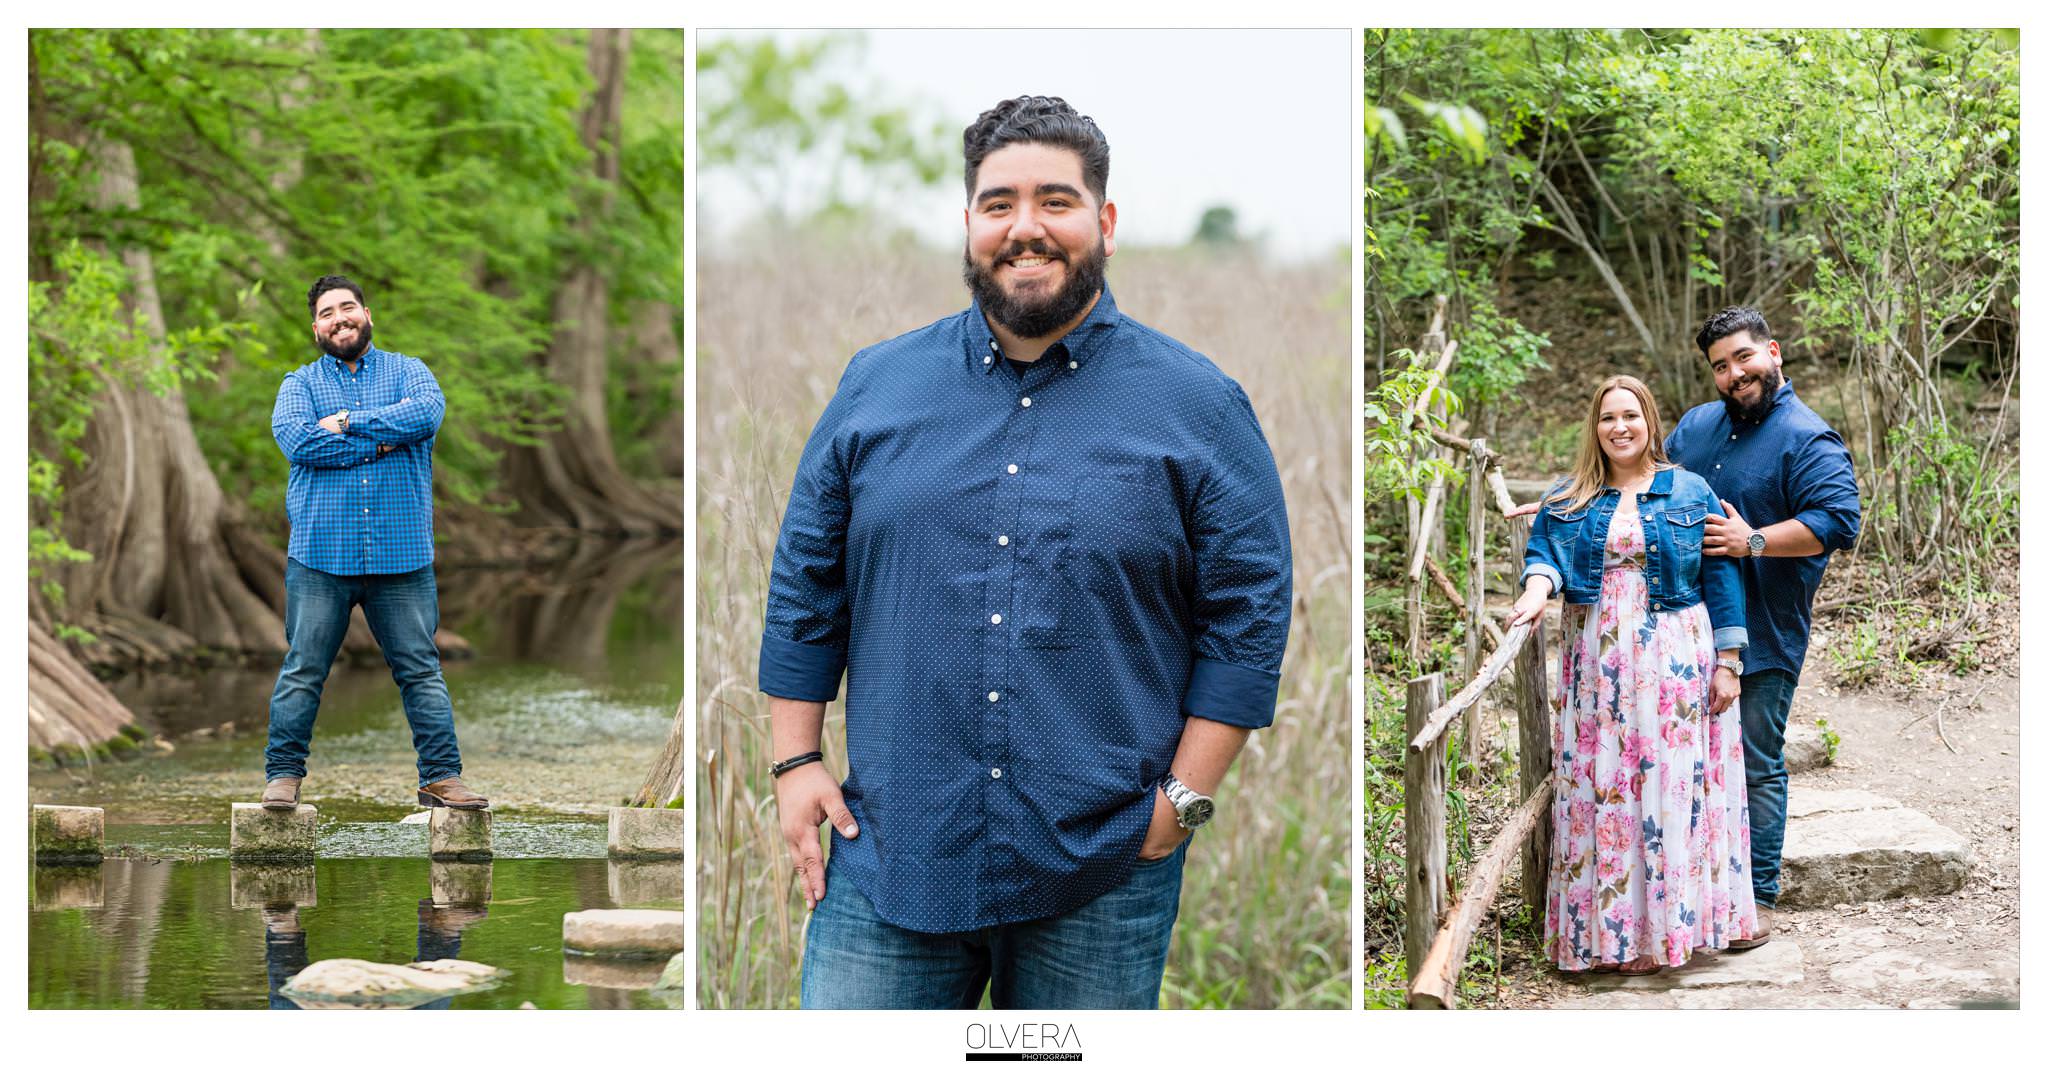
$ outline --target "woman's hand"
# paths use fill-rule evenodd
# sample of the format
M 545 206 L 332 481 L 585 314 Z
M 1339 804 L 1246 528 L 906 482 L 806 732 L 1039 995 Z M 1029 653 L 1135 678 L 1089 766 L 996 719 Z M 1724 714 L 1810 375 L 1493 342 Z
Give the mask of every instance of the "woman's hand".
M 1526 621 L 1540 620 L 1551 592 L 1550 578 L 1539 574 L 1530 576 L 1527 580 L 1524 591 L 1511 608 L 1507 620 L 1509 629 Z
M 1732 665 L 1722 661 L 1717 661 L 1710 687 L 1709 702 L 1710 713 L 1718 714 L 1727 709 L 1739 696 L 1741 688 L 1740 679 Z

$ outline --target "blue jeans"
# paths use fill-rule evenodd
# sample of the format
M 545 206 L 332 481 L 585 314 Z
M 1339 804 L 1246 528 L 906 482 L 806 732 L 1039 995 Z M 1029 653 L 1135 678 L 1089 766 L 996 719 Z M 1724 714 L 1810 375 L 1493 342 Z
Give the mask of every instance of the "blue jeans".
M 420 785 L 462 773 L 451 704 L 433 637 L 438 625 L 438 602 L 432 566 L 399 575 L 337 576 L 287 560 L 285 630 L 289 647 L 270 702 L 266 778 L 305 777 L 311 738 L 325 681 L 348 629 L 351 610 L 359 604 L 399 688 L 416 752 Z
M 1129 881 L 1066 914 L 961 933 L 927 934 L 887 924 L 849 878 L 834 878 L 809 920 L 801 979 L 801 1007 L 808 1009 L 972 1009 L 979 1006 L 985 987 L 996 1009 L 1156 1009 L 1173 925 L 1176 920 L 1187 842 L 1174 852 L 1161 860 L 1137 865 Z
M 1779 877 L 1787 814 L 1788 774 L 1784 758 L 1784 739 L 1798 676 L 1778 668 L 1747 672 L 1742 679 L 1740 709 L 1751 842 L 1752 877 L 1756 904 L 1774 908 L 1780 891 Z

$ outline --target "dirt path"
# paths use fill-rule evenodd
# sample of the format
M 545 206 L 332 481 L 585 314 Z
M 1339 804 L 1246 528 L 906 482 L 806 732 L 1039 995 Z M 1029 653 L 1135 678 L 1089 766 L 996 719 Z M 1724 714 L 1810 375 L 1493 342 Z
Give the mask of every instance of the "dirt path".
M 1794 702 L 1793 721 L 1811 723 L 1823 717 L 1842 740 L 1835 765 L 1794 775 L 1792 794 L 1807 790 L 1866 790 L 1925 813 L 1970 841 L 1974 862 L 1964 887 L 1955 894 L 1781 911 L 1775 944 L 1746 956 L 1704 957 L 1686 968 L 1651 979 L 1561 978 L 1523 951 L 1506 963 L 1499 1006 L 1521 1007 L 1932 1007 L 2013 1004 L 2019 998 L 2019 686 L 2014 664 L 2007 663 L 1965 678 L 1924 677 L 1911 695 L 1845 692 L 1824 681 L 1804 685 Z M 1949 744 L 1936 733 L 1936 709 Z

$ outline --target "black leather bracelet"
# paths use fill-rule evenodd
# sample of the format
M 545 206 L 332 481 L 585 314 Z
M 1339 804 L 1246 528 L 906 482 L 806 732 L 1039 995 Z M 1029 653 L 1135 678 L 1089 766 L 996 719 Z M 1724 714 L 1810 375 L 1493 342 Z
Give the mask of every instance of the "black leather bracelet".
M 771 765 L 771 776 L 778 778 L 790 770 L 808 764 L 823 761 L 823 754 L 818 751 L 811 751 Z

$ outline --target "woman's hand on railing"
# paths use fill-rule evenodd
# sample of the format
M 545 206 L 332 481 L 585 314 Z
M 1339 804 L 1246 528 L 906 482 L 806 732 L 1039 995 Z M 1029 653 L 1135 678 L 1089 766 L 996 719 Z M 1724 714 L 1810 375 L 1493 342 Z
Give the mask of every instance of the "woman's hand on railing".
M 1507 628 L 1540 620 L 1551 592 L 1551 582 L 1546 576 L 1535 574 L 1528 577 L 1524 591 L 1511 608 L 1506 620 Z

